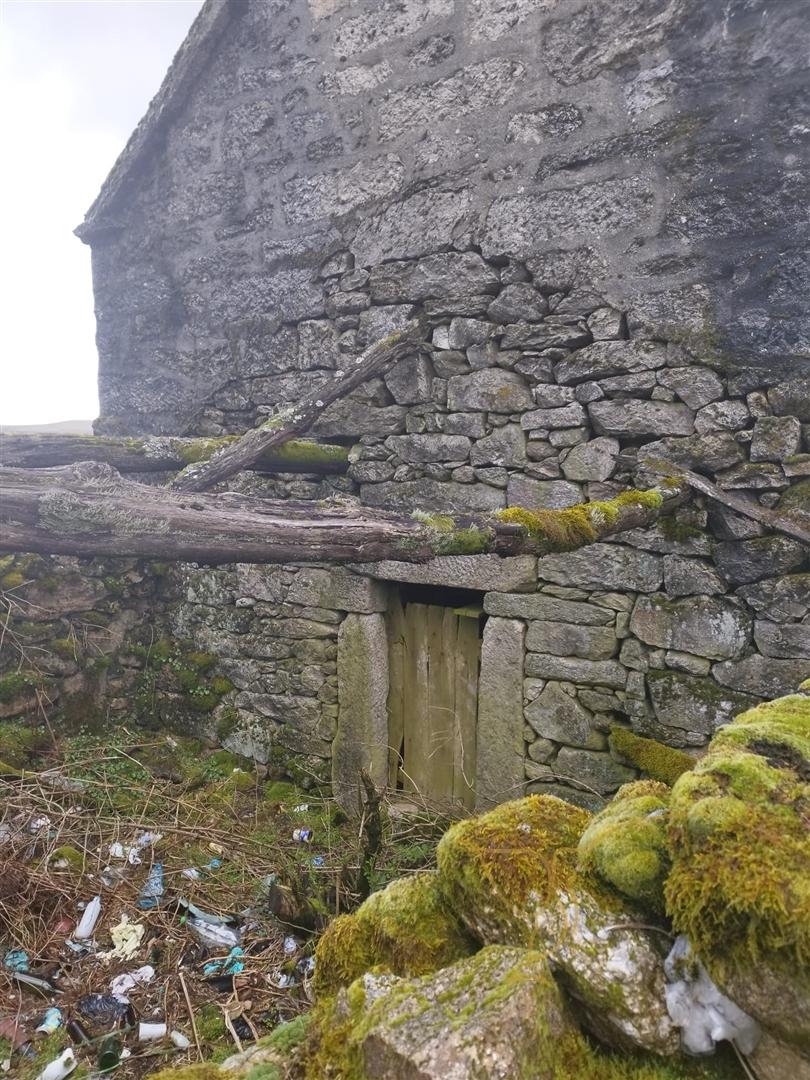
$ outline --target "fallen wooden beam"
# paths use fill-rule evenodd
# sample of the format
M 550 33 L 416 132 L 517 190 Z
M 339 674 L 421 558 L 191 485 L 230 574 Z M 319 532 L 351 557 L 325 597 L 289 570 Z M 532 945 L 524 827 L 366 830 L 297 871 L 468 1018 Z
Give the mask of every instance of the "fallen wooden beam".
M 9 467 L 44 468 L 89 461 L 105 463 L 120 471 L 145 473 L 181 470 L 190 464 L 208 460 L 213 454 L 234 444 L 240 436 L 218 438 L 159 436 L 130 437 L 52 434 L 0 434 L 0 465 Z M 291 440 L 282 444 L 265 449 L 249 467 L 256 471 L 325 474 L 345 473 L 348 466 L 348 448 L 340 445 L 319 443 L 309 440 Z
M 244 434 L 231 445 L 221 450 L 208 460 L 199 464 L 193 464 L 175 477 L 169 486 L 175 491 L 196 492 L 205 491 L 241 471 L 252 467 L 262 454 L 289 441 L 307 430 L 331 403 L 345 396 L 361 384 L 385 371 L 397 361 L 413 353 L 423 339 L 425 330 L 423 320 L 417 319 L 409 322 L 401 329 L 376 342 L 356 359 L 346 358 L 347 370 L 338 372 L 330 382 L 323 383 L 297 403 Z
M 571 550 L 632 528 L 646 527 L 684 500 L 685 487 L 668 483 L 646 492 L 626 492 L 615 499 L 556 510 L 510 509 L 487 514 L 447 515 L 432 513 L 396 514 L 353 505 L 264 500 L 231 493 L 187 494 L 128 480 L 104 463 L 82 463 L 50 469 L 0 468 L 0 551 L 83 556 L 131 556 L 207 563 L 242 562 L 365 562 L 391 559 L 418 563 L 439 555 L 491 553 L 509 555 Z

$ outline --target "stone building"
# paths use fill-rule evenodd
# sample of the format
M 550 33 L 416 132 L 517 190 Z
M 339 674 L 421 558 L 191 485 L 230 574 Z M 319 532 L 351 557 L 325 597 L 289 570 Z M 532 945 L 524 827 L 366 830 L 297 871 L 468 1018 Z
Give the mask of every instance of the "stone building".
M 358 498 L 368 506 L 426 511 L 569 506 L 610 496 L 636 483 L 648 457 L 698 470 L 729 492 L 778 511 L 807 507 L 810 461 L 807 56 L 810 32 L 803 0 L 541 0 L 208 0 L 145 116 L 77 232 L 92 248 L 100 363 L 101 433 L 238 433 L 331 376 L 367 345 L 419 312 L 429 319 L 432 351 L 413 356 L 326 411 L 315 434 L 351 446 L 349 474 L 239 478 L 244 489 L 278 498 Z M 614 723 L 696 751 L 736 710 L 794 687 L 810 670 L 810 572 L 802 544 L 719 505 L 696 502 L 670 522 L 563 556 L 445 558 L 423 566 L 183 568 L 183 601 L 166 612 L 173 633 L 211 651 L 232 686 L 210 720 L 229 746 L 266 758 L 279 746 L 316 768 L 331 761 L 338 793 L 351 791 L 360 766 L 432 796 L 482 804 L 541 789 L 594 803 L 635 774 L 607 748 Z

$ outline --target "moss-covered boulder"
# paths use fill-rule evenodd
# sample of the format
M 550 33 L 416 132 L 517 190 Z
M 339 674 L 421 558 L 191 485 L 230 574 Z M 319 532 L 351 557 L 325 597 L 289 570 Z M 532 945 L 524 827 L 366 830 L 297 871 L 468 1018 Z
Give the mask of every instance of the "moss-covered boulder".
M 445 834 L 438 847 L 439 882 L 449 905 L 479 942 L 521 945 L 543 951 L 572 995 L 580 1002 L 587 1027 L 603 1040 L 619 1046 L 638 1046 L 664 1054 L 676 1052 L 679 1037 L 666 1011 L 660 936 L 638 926 L 639 913 L 594 875 L 578 869 L 578 844 L 591 819 L 589 813 L 551 796 L 532 796 L 503 805 L 484 815 L 457 823 Z
M 674 863 L 665 888 L 667 907 L 676 928 L 687 935 L 713 978 L 739 1006 L 756 1017 L 766 1028 L 810 1045 L 810 834 L 808 812 L 810 805 L 810 698 L 798 693 L 763 704 L 742 714 L 715 736 L 705 758 L 675 783 L 671 797 L 668 837 Z
M 372 968 L 381 968 L 395 975 L 423 975 L 448 965 L 474 951 L 476 946 L 447 907 L 439 891 L 435 873 L 421 873 L 394 881 L 384 889 L 371 895 L 354 914 L 340 916 L 331 923 L 319 941 L 317 949 L 314 987 L 318 995 L 332 994 Z
M 624 785 L 609 804 L 587 826 L 578 844 L 579 868 L 593 873 L 625 897 L 659 914 L 664 914 L 664 885 L 670 866 L 666 834 L 670 790 L 665 784 L 650 780 Z
M 579 1065 L 582 1043 L 543 955 L 520 948 L 493 946 L 438 972 L 418 979 L 403 980 L 388 976 L 366 975 L 328 1007 L 318 1020 L 318 1035 L 304 1070 L 308 1080 L 338 1077 L 354 1080 L 444 1080 L 448 1077 L 479 1077 L 515 1080 L 557 1080 Z

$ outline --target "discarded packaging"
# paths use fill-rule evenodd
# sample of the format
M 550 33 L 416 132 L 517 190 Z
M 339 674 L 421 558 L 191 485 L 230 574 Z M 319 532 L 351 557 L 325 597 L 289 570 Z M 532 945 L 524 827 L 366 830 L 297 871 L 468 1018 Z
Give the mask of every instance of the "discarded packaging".
M 56 987 L 48 980 L 20 972 L 12 972 L 12 978 L 17 982 L 32 989 L 39 991 L 47 995 L 60 994 L 64 992 Z
M 232 947 L 239 944 L 241 937 L 239 930 L 225 925 L 217 925 L 206 922 L 194 916 L 190 916 L 187 921 L 188 927 L 203 944 L 214 947 Z
M 283 944 L 283 948 L 285 955 L 290 956 L 294 954 L 299 948 L 299 943 L 295 937 L 290 935 L 284 938 Z
M 110 933 L 114 948 L 110 951 L 98 953 L 99 958 L 106 960 L 113 959 L 131 960 L 139 948 L 145 932 L 144 924 L 137 923 L 131 923 L 127 915 L 123 915 L 119 923 L 110 929 Z
M 303 803 L 294 807 L 293 810 L 294 813 L 303 813 L 309 811 L 309 804 Z
M 37 1080 L 62 1080 L 70 1074 L 77 1066 L 77 1061 L 74 1053 L 72 1049 L 68 1048 L 61 1054 L 47 1065 L 38 1075 Z
M 89 939 L 92 935 L 99 917 L 101 909 L 101 896 L 97 894 L 87 905 L 83 913 L 82 917 L 73 934 L 73 938 L 79 941 Z
M 310 977 L 314 972 L 316 963 L 314 955 L 300 959 L 296 965 L 296 970 L 304 977 Z
M 314 868 L 322 868 L 325 864 L 325 857 L 322 855 L 318 855 L 313 857 L 311 861 Z
M 207 976 L 218 975 L 231 975 L 241 973 L 244 969 L 244 951 L 240 946 L 235 946 L 230 952 L 227 957 L 212 960 L 205 964 L 203 970 L 203 974 Z
M 163 867 L 161 863 L 155 863 L 152 868 L 145 884 L 142 889 L 136 904 L 140 910 L 149 910 L 155 908 L 164 892 L 163 875 Z
M 198 921 L 217 926 L 235 924 L 237 920 L 237 916 L 222 916 L 213 914 L 206 912 L 184 898 L 182 898 L 177 901 L 179 907 L 183 909 L 187 912 L 188 916 L 196 918 Z
M 76 1009 L 84 1018 L 97 1023 L 112 1026 L 125 1021 L 130 1025 L 134 1022 L 134 1013 L 130 1004 L 119 1000 L 111 994 L 93 993 L 78 999 L 76 1003 Z
M 138 1040 L 143 1042 L 148 1041 L 156 1041 L 165 1037 L 167 1033 L 167 1026 L 165 1022 L 141 1022 L 138 1027 Z
M 113 996 L 122 1003 L 128 1003 L 128 993 L 138 986 L 149 983 L 155 977 L 155 969 L 149 965 L 145 965 L 135 971 L 118 975 L 111 981 L 110 990 Z
M 292 838 L 295 842 L 306 843 L 312 842 L 313 836 L 313 830 L 309 828 L 299 828 L 294 830 L 293 829 Z
M 61 1026 L 63 1018 L 61 1010 L 55 1007 L 51 1007 L 46 1012 L 40 1024 L 36 1027 L 35 1031 L 39 1033 L 52 1034 Z
M 169 1037 L 174 1046 L 180 1049 L 188 1049 L 191 1045 L 190 1040 L 181 1032 L 177 1030 L 173 1030 L 169 1033 Z
M 22 973 L 28 972 L 29 968 L 29 958 L 27 953 L 21 949 L 7 951 L 3 962 L 5 968 L 13 972 Z

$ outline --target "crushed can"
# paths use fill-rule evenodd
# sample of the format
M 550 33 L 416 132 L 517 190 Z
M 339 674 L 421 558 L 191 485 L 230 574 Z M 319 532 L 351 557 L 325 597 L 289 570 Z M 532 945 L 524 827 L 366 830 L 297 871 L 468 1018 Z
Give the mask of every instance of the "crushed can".
M 311 843 L 314 835 L 312 828 L 298 828 L 294 830 L 293 829 L 292 838 L 295 842 L 304 843 Z

